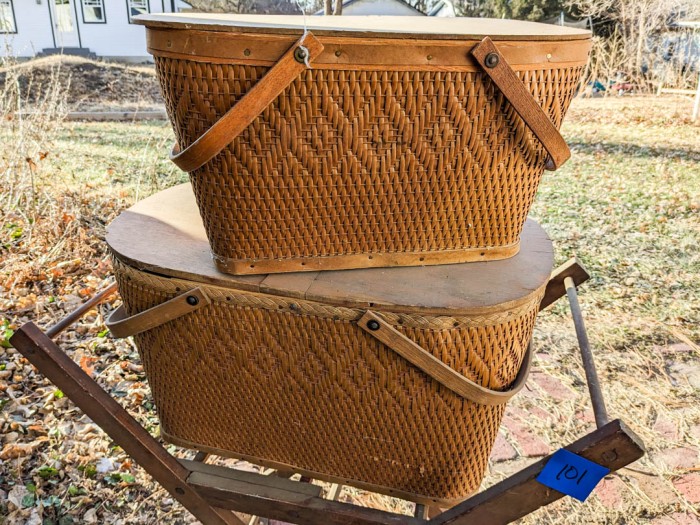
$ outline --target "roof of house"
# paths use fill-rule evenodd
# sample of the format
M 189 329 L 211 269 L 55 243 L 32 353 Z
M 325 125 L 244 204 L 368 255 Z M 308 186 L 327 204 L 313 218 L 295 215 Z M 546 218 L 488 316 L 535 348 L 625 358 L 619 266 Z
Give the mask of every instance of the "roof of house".
M 586 18 L 582 20 L 575 19 L 570 17 L 564 14 L 544 20 L 541 22 L 549 24 L 584 29 L 588 29 L 590 24 L 590 19 Z
M 427 15 L 423 12 L 411 5 L 406 0 L 373 0 L 376 2 L 380 2 L 388 4 L 397 3 L 401 4 L 405 7 L 409 8 L 414 11 L 418 15 Z M 427 14 L 429 16 L 437 16 L 431 13 L 435 11 L 436 14 L 440 9 L 444 8 L 444 4 L 452 5 L 450 0 L 440 0 Z M 349 7 L 355 4 L 366 2 L 368 0 L 344 0 L 342 4 L 343 8 Z M 324 15 L 324 10 L 322 9 L 314 13 L 314 15 Z M 454 16 L 454 9 L 452 6 L 453 13 L 451 16 Z M 439 6 L 439 10 L 435 8 Z

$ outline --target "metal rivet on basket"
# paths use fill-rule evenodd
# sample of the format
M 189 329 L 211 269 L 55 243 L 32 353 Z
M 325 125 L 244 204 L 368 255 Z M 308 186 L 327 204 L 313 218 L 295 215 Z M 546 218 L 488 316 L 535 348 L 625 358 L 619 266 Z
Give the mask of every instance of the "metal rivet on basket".
M 295 49 L 294 53 L 294 57 L 296 61 L 301 63 L 305 63 L 306 60 L 308 55 L 307 50 L 300 46 Z
M 250 56 L 251 52 L 250 49 L 245 49 L 243 52 L 244 55 L 246 56 Z
M 429 61 L 433 59 L 433 56 L 432 55 L 428 55 L 427 58 L 428 62 Z
M 340 57 L 342 53 L 341 50 L 336 50 L 334 54 L 335 54 L 336 57 Z
M 187 296 L 186 301 L 189 305 L 194 306 L 195 306 L 199 303 L 199 299 L 195 296 L 189 295 L 191 296 Z
M 486 55 L 484 62 L 487 68 L 492 68 L 496 67 L 499 63 L 500 59 L 498 54 L 494 52 L 491 52 Z
M 370 330 L 375 331 L 379 329 L 380 327 L 380 325 L 378 321 L 374 320 L 371 320 L 367 322 L 367 326 Z

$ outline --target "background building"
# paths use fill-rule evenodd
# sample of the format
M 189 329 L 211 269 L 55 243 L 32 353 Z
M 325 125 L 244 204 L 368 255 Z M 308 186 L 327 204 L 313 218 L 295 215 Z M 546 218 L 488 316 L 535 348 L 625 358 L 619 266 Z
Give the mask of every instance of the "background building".
M 30 57 L 62 51 L 69 54 L 131 60 L 147 60 L 144 26 L 132 24 L 131 18 L 139 14 L 148 13 L 176 12 L 190 6 L 182 0 L 0 0 L 0 43 L 3 54 L 10 54 L 20 57 Z

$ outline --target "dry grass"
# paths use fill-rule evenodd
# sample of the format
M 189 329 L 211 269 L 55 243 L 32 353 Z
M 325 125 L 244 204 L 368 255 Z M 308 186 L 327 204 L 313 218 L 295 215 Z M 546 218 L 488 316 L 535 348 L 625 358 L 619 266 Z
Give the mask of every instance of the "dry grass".
M 53 55 L 29 61 L 19 62 L 5 59 L 5 63 L 0 65 L 0 85 L 6 82 L 6 78 L 18 82 L 23 96 L 28 102 L 33 103 L 44 94 L 42 89 L 37 89 L 38 85 L 53 86 L 60 87 L 66 103 L 71 111 L 78 111 L 158 109 L 162 106 L 162 100 L 153 65 L 128 65 L 111 62 L 97 61 L 81 57 Z
M 547 174 L 533 211 L 556 242 L 558 263 L 577 254 L 594 274 L 581 297 L 611 413 L 628 421 L 646 442 L 651 455 L 618 475 L 626 487 L 620 506 L 610 509 L 593 496 L 584 505 L 567 499 L 527 517 L 522 523 L 644 523 L 673 511 L 698 512 L 680 495 L 673 503 L 659 503 L 640 490 L 641 475 L 661 479 L 673 491 L 672 479 L 685 472 L 666 468 L 658 452 L 678 445 L 698 449 L 698 437 L 690 431 L 700 424 L 700 395 L 691 371 L 696 370 L 700 337 L 698 305 L 700 158 L 700 128 L 680 115 L 692 104 L 686 99 L 632 99 L 576 100 L 564 130 L 576 153 L 563 170 Z M 184 179 L 165 160 L 171 133 L 166 123 L 60 123 L 61 97 L 49 108 L 58 120 L 34 123 L 30 141 L 12 121 L 0 130 L 2 202 L 0 221 L 0 340 L 27 319 L 46 326 L 110 280 L 110 269 L 105 257 L 104 226 L 129 204 Z M 0 514 L 7 523 L 189 523 L 193 520 L 137 466 L 11 348 L 0 350 Z M 536 334 L 538 353 L 536 368 L 564 382 L 576 395 L 559 401 L 534 388 L 529 395 L 516 397 L 513 407 L 552 415 L 528 419 L 531 428 L 555 449 L 592 429 L 573 329 L 565 304 L 557 304 L 539 318 Z M 135 349 L 128 341 L 116 341 L 104 332 L 102 310 L 93 312 L 61 340 L 68 352 L 149 429 L 157 433 L 157 420 Z M 401 512 L 410 512 L 412 504 L 346 488 L 341 498 Z M 530 459 L 494 465 L 486 484 L 493 483 Z M 670 438 L 659 433 L 659 421 L 668 421 L 678 432 Z M 685 343 L 683 351 L 668 351 L 671 343 Z
M 616 508 L 607 508 L 594 496 L 583 505 L 568 498 L 530 516 L 522 523 L 646 523 L 653 518 L 675 512 L 698 513 L 698 508 L 678 493 L 671 481 L 690 470 L 670 468 L 661 458 L 662 451 L 678 447 L 699 450 L 698 431 L 691 432 L 700 422 L 700 347 L 700 287 L 697 282 L 700 266 L 700 127 L 689 122 L 690 100 L 649 97 L 576 101 L 563 131 L 575 151 L 574 158 L 560 171 L 547 175 L 532 213 L 553 237 L 560 262 L 576 254 L 592 273 L 593 279 L 582 288 L 581 300 L 611 416 L 627 421 L 646 443 L 649 453 L 644 459 L 616 475 L 623 483 L 622 500 Z M 512 406 L 527 410 L 534 406 L 551 413 L 551 418 L 530 418 L 530 427 L 555 449 L 591 430 L 590 409 L 574 332 L 564 300 L 539 317 L 535 340 L 540 351 L 534 367 L 560 380 L 577 394 L 573 399 L 560 401 L 540 392 L 518 397 Z M 641 489 L 649 477 L 665 480 L 659 486 L 677 496 L 673 503 L 651 497 Z

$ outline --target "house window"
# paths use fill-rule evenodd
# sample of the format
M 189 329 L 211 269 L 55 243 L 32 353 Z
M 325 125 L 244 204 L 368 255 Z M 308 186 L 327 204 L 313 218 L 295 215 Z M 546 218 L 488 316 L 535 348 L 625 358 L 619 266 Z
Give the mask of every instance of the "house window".
M 127 6 L 129 22 L 132 23 L 132 17 L 143 14 L 149 13 L 149 0 L 127 0 Z
M 0 33 L 16 33 L 17 31 L 12 0 L 0 0 Z
M 70 33 L 74 31 L 73 17 L 71 13 L 71 4 L 69 0 L 53 0 L 55 5 L 56 19 L 56 28 L 62 33 Z
M 104 0 L 82 0 L 82 10 L 84 23 L 105 23 L 106 21 L 104 5 Z

